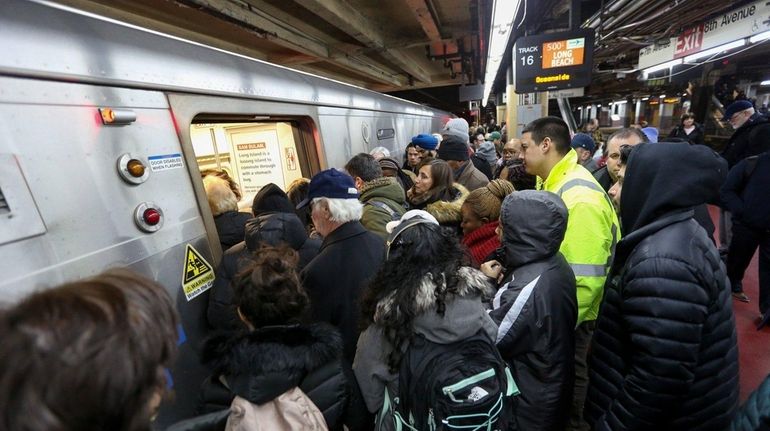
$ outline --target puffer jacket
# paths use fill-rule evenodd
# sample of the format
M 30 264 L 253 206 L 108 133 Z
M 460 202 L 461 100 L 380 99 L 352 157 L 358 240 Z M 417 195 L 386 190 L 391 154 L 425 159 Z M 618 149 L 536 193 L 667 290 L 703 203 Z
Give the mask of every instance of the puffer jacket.
M 574 331 L 577 321 L 577 306 L 575 276 L 559 249 L 567 227 L 568 211 L 562 200 L 554 193 L 528 190 L 513 193 L 504 200 L 501 210 L 501 219 L 506 276 L 494 299 L 490 316 L 498 324 L 497 345 L 504 359 L 509 363 L 511 371 L 521 393 L 514 407 L 515 429 L 531 431 L 546 430 L 563 430 L 569 417 L 574 381 Z
M 385 226 L 388 222 L 399 219 L 405 213 L 405 193 L 396 178 L 388 177 L 381 177 L 365 183 L 362 188 L 359 200 L 363 205 L 363 212 L 361 220 L 361 224 L 368 230 L 378 235 L 386 240 L 388 235 Z M 383 204 L 390 208 L 391 212 L 377 205 Z
M 233 303 L 233 293 L 231 282 L 237 273 L 250 263 L 252 254 L 262 245 L 269 245 L 276 246 L 284 243 L 298 252 L 299 258 L 297 272 L 301 270 L 318 254 L 321 244 L 320 240 L 308 238 L 306 231 L 296 214 L 292 213 L 265 213 L 248 221 L 245 228 L 245 241 L 235 245 L 224 254 L 221 262 L 216 272 L 216 278 L 210 293 L 207 315 L 210 326 L 219 329 L 228 329 L 243 328 Z
M 770 121 L 759 113 L 755 113 L 747 122 L 736 130 L 730 138 L 721 155 L 727 160 L 729 169 L 734 167 L 737 163 L 746 158 L 752 156 L 757 155 L 770 150 Z
M 390 372 L 388 365 L 388 358 L 393 348 L 385 337 L 382 328 L 376 324 L 391 314 L 409 312 L 415 315 L 413 322 L 413 333 L 424 335 L 430 342 L 448 344 L 470 337 L 483 328 L 493 340 L 497 328 L 486 312 L 482 302 L 486 298 L 491 298 L 493 291 L 486 278 L 480 271 L 467 267 L 462 267 L 458 274 L 460 281 L 457 295 L 446 297 L 445 312 L 443 317 L 436 312 L 435 291 L 438 287 L 432 279 L 426 277 L 419 287 L 418 298 L 411 304 L 395 304 L 394 295 L 385 296 L 378 304 L 374 323 L 362 332 L 358 342 L 353 368 L 368 410 L 373 413 L 377 412 L 382 406 L 386 384 L 391 393 L 398 393 L 398 375 Z
M 724 179 L 725 163 L 708 147 L 671 144 L 639 144 L 632 153 L 626 169 L 620 206 L 622 226 L 627 234 L 619 244 L 605 289 L 605 296 L 593 340 L 589 369 L 589 386 L 584 415 L 595 430 L 727 430 L 738 401 L 738 357 L 735 326 L 728 281 L 716 247 L 693 218 L 693 208 L 708 200 Z
M 203 411 L 215 411 L 228 408 L 236 395 L 256 405 L 270 401 L 292 388 L 299 387 L 312 401 L 321 412 L 330 430 L 341 430 L 344 423 L 350 429 L 361 429 L 367 427 L 368 417 L 350 367 L 342 361 L 342 341 L 338 331 L 326 324 L 311 324 L 306 326 L 296 325 L 263 327 L 250 332 L 232 333 L 214 336 L 205 343 L 202 360 L 213 367 L 214 373 L 204 384 L 202 391 L 204 406 Z M 200 420 L 205 421 L 207 417 L 203 416 Z
M 244 240 L 244 228 L 246 223 L 252 216 L 248 213 L 233 211 L 228 211 L 214 217 L 214 220 L 221 246 L 223 252 L 238 243 Z

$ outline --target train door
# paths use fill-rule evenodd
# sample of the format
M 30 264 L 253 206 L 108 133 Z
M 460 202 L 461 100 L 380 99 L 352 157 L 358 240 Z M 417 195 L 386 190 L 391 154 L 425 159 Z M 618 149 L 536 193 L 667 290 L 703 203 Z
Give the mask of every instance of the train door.
M 214 221 L 203 186 L 201 171 L 208 169 L 224 170 L 241 186 L 242 195 L 240 206 L 243 211 L 249 211 L 254 194 L 269 181 L 284 188 L 297 178 L 310 176 L 318 171 L 324 157 L 316 126 L 318 117 L 313 107 L 280 103 L 210 96 L 182 94 L 167 94 L 168 100 L 181 145 L 181 152 L 200 212 L 211 254 L 211 265 L 217 267 L 222 253 Z M 207 373 L 204 368 L 203 373 L 189 373 L 181 383 L 177 377 L 175 400 L 163 406 L 156 422 L 162 428 L 194 414 L 199 397 L 200 386 Z M 198 302 L 196 332 L 186 335 L 198 345 L 209 330 L 206 320 L 206 312 L 209 292 L 205 292 L 191 302 Z M 188 357 L 184 360 L 198 361 L 198 369 L 201 369 L 197 355 Z

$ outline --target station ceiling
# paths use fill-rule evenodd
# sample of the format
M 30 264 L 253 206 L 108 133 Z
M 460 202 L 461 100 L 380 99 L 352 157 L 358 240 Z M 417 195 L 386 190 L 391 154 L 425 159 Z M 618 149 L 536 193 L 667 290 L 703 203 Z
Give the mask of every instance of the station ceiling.
M 60 3 L 158 31 L 374 90 L 393 94 L 443 109 L 458 112 L 464 109 L 458 98 L 459 85 L 480 83 L 484 76 L 493 4 L 490 0 L 56 0 Z M 729 2 L 718 0 L 523 0 L 517 19 L 511 45 L 516 37 L 569 29 L 571 8 L 579 6 L 579 24 L 597 30 L 594 58 L 594 79 L 586 94 L 591 98 L 611 97 L 644 91 L 644 84 L 638 80 L 635 68 L 639 48 L 676 35 L 683 28 L 711 15 L 726 11 L 749 1 Z M 494 90 L 501 93 L 505 88 L 505 71 L 511 60 L 508 55 L 496 77 Z

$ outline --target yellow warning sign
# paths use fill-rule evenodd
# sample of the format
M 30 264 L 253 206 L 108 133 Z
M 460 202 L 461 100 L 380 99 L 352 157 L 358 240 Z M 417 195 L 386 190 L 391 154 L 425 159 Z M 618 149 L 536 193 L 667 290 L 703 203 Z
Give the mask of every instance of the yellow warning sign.
M 215 277 L 213 268 L 192 245 L 187 244 L 185 254 L 185 259 L 182 277 L 182 284 L 185 295 L 188 301 L 194 298 L 210 288 L 213 284 Z

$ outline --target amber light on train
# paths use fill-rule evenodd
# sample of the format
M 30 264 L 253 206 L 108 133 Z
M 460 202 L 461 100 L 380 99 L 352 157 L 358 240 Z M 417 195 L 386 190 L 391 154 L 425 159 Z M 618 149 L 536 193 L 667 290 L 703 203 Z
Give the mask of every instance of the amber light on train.
M 99 108 L 99 111 L 103 124 L 108 125 L 125 125 L 136 121 L 136 114 L 134 111 L 125 109 L 117 109 L 105 107 L 106 108 Z
M 128 161 L 126 168 L 129 174 L 136 178 L 140 178 L 144 175 L 146 168 L 144 164 L 140 160 L 132 159 Z

